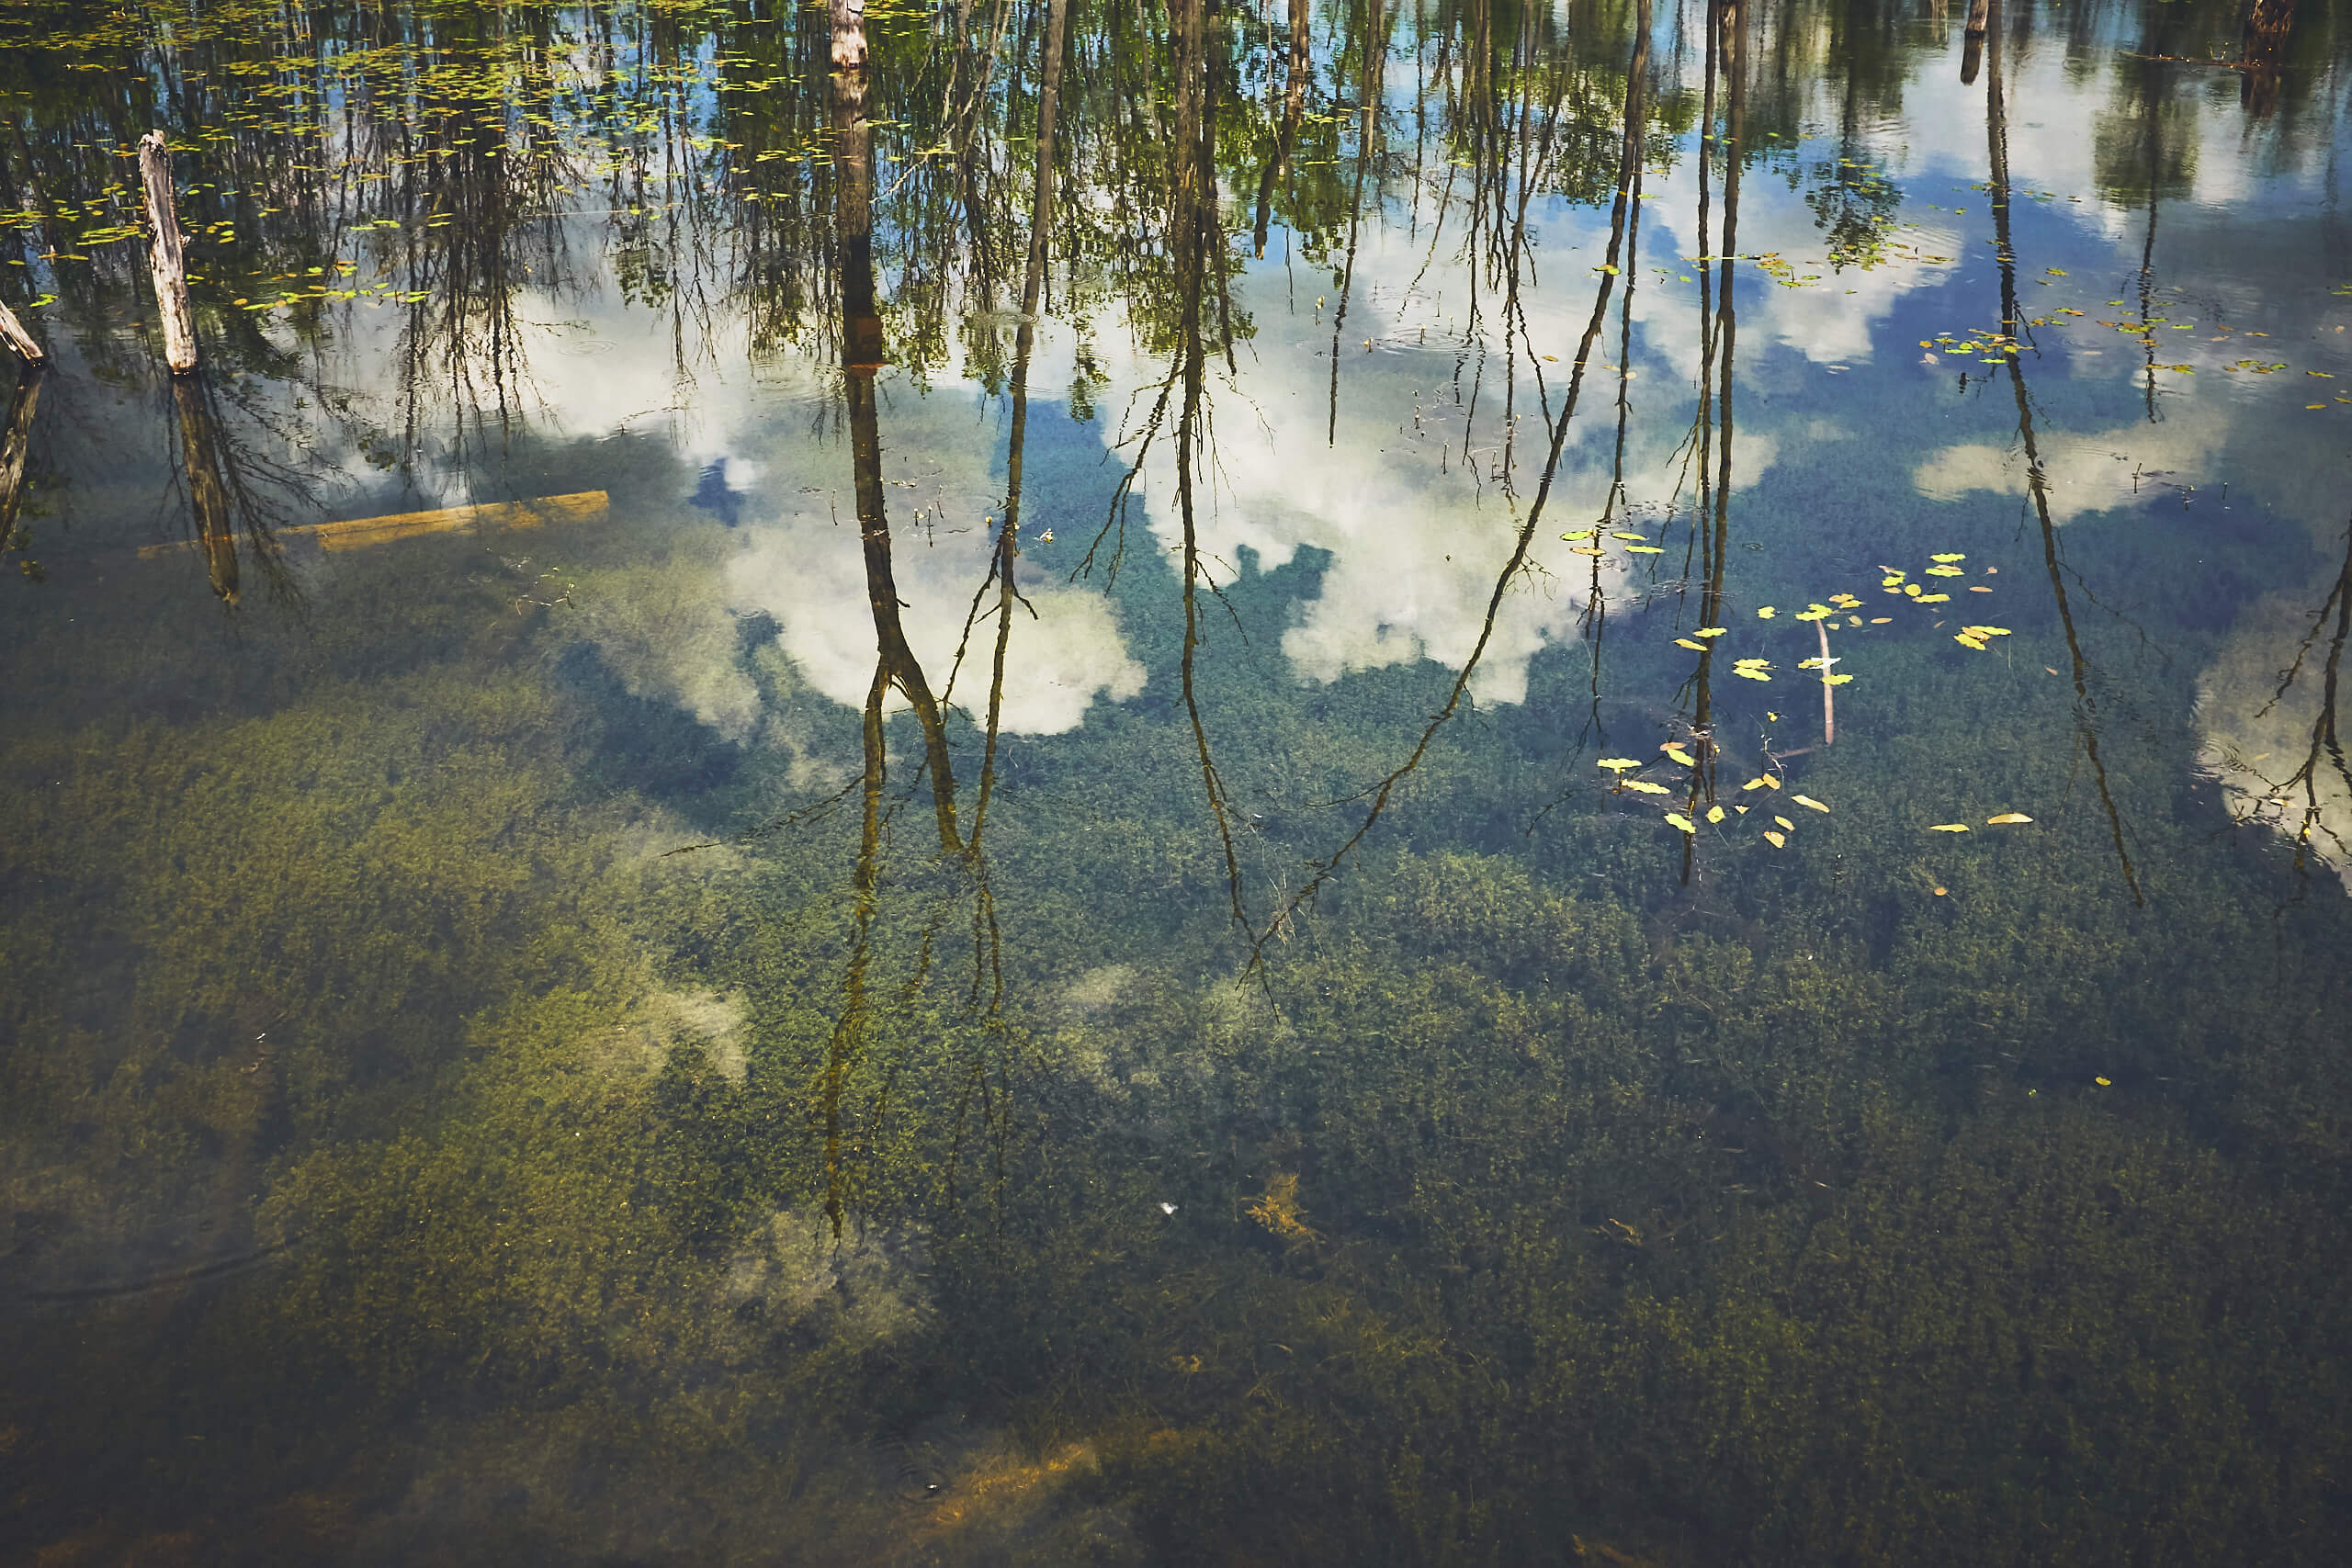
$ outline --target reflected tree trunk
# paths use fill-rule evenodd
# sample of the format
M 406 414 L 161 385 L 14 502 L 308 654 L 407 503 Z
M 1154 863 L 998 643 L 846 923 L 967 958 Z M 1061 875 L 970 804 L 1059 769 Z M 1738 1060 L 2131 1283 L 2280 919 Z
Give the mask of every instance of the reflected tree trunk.
M 37 416 L 43 375 L 38 367 L 28 367 L 21 373 L 11 399 L 5 429 L 0 429 L 0 548 L 22 548 L 16 539 L 29 453 L 31 434 Z
M 962 852 L 943 713 L 905 637 L 894 571 L 883 474 L 876 379 L 885 358 L 873 256 L 873 155 L 862 0 L 833 0 L 829 98 L 833 146 L 836 287 L 840 310 L 840 340 L 861 548 L 876 644 L 876 663 L 863 709 L 860 844 L 854 870 L 851 955 L 843 975 L 842 1010 L 830 1042 L 820 1100 L 825 1147 L 826 1212 L 837 1243 L 845 1234 L 849 1171 L 843 1104 L 849 1076 L 865 1055 L 870 1021 L 869 976 L 880 873 L 888 757 L 884 705 L 894 687 L 912 707 L 922 733 L 942 852 Z
M 2242 106 L 2252 118 L 2266 118 L 2278 107 L 2285 51 L 2295 16 L 2296 0 L 2252 0 L 2244 25 L 2241 83 Z
M 2136 907 L 2145 903 L 2129 852 L 2124 828 L 2101 751 L 2097 707 L 2091 686 L 2091 671 L 2074 616 L 2026 380 L 2011 230 L 2011 199 L 2004 80 L 1996 15 L 1989 43 L 1986 117 L 1989 184 L 2000 279 L 2001 328 L 2017 413 L 2018 439 L 2026 460 L 2029 493 L 2041 535 L 2046 572 L 2069 652 L 2078 742 L 2090 766 L 2125 882 Z
M 212 591 L 232 607 L 238 602 L 240 588 L 238 556 L 232 524 L 232 508 L 220 450 L 219 434 L 200 379 L 191 376 L 175 376 L 172 384 L 187 493 L 198 547 L 205 558 Z

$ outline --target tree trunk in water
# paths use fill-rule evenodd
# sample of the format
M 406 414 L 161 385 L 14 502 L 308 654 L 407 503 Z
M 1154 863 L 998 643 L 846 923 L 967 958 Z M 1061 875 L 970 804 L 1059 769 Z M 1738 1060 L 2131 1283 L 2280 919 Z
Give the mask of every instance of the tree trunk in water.
M 139 159 L 152 232 L 151 270 L 164 332 L 167 363 L 174 375 L 184 375 L 196 368 L 198 349 L 185 267 L 184 237 L 176 217 L 169 155 L 163 132 L 152 130 L 139 143 Z

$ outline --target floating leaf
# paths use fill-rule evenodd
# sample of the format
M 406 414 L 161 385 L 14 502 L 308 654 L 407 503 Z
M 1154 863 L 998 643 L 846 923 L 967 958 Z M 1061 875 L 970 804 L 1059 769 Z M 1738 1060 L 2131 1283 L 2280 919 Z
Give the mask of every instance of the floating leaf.
M 1646 543 L 1646 536 L 1638 533 L 1616 531 L 1611 531 L 1611 537 L 1623 541 L 1637 543 Z
M 1627 545 L 1623 547 L 1627 553 L 1656 554 L 1663 553 L 1662 549 L 1657 547 L 1644 545 Z
M 1948 565 L 1966 559 L 1965 553 L 1939 553 L 1930 556 L 1931 560 L 1939 565 Z
M 2097 1076 L 2094 1079 L 2095 1084 L 2101 1087 L 2111 1087 L 2111 1080 L 2104 1076 Z
M 2008 812 L 1988 818 L 1988 825 L 2006 825 L 2031 823 L 2034 819 L 2026 814 L 2016 812 Z
M 1792 820 L 1782 816 L 1775 815 L 1774 819 L 1783 829 L 1793 831 L 1794 825 Z
M 1954 640 L 1973 649 L 1981 651 L 1985 649 L 1987 645 L 1982 640 L 1964 633 L 1955 635 Z
M 1780 779 L 1774 775 L 1763 775 L 1762 781 L 1766 785 L 1777 791 L 1781 787 Z
M 1771 677 L 1761 669 L 1745 668 L 1736 668 L 1734 672 L 1739 676 L 1760 682 L 1769 682 Z
M 1924 592 L 1920 585 L 1913 583 L 1904 585 L 1902 592 L 1909 596 L 1917 597 Z
M 1747 782 L 1742 786 L 1743 790 L 1750 791 L 1765 786 L 1768 781 L 1764 778 L 1759 776 Z
M 1674 639 L 1677 646 L 1698 651 L 1705 651 L 1705 644 L 1689 638 L 1679 637 Z
M 1626 779 L 1622 781 L 1623 788 L 1645 794 L 1664 795 L 1671 793 L 1668 786 L 1649 781 L 1638 779 Z
M 1599 531 L 1595 528 L 1587 528 L 1560 535 L 1560 538 L 1564 541 L 1573 542 L 1594 537 Z
M 1602 556 L 1604 552 L 1600 548 L 1588 546 L 1580 546 L 1573 548 L 1571 553 L 1596 558 Z
M 1853 675 L 1839 673 L 1825 675 L 1822 679 L 1824 685 L 1834 686 L 1849 682 L 1854 679 Z
M 1962 823 L 1931 825 L 1928 830 L 1942 832 L 1966 832 L 1970 830 L 1969 825 Z
M 1775 606 L 1768 605 L 1759 607 L 1756 613 L 1759 619 L 1771 619 L 1777 613 Z
M 1598 760 L 1596 766 L 1621 773 L 1630 770 L 1637 769 L 1643 765 L 1638 760 L 1627 758 L 1606 758 Z
M 1713 638 L 1725 635 L 1727 628 L 1716 626 L 1700 628 L 1693 632 L 1694 636 L 1702 638 Z
M 1720 804 L 1710 807 L 1706 815 L 1706 819 L 1711 823 L 1721 823 L 1726 815 Z
M 1663 753 L 1675 762 L 1687 767 L 1697 766 L 1696 760 L 1679 745 L 1669 743 L 1662 747 Z
M 1827 806 L 1804 794 L 1798 794 L 1791 796 L 1792 803 L 1819 812 L 1827 813 L 1830 809 Z
M 1665 820 L 1670 825 L 1688 834 L 1695 833 L 1695 828 L 1689 818 L 1679 813 L 1667 813 Z
M 1955 567 L 1941 566 L 1926 569 L 1925 575 L 1939 577 L 1956 577 L 1965 575 L 1964 570 Z
M 1786 840 L 1785 837 L 1781 832 L 1767 829 L 1762 836 L 1776 848 L 1784 847 Z

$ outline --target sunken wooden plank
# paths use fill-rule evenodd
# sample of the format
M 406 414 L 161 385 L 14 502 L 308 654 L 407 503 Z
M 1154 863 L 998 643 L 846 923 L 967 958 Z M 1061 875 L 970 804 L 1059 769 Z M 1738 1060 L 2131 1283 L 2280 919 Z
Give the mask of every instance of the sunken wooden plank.
M 520 501 L 481 503 L 358 519 L 293 526 L 277 531 L 279 541 L 309 537 L 325 550 L 356 549 L 422 536 L 463 531 L 485 532 L 535 528 L 549 524 L 582 521 L 603 514 L 609 507 L 608 492 L 600 490 Z M 187 540 L 141 547 L 142 559 L 187 547 Z

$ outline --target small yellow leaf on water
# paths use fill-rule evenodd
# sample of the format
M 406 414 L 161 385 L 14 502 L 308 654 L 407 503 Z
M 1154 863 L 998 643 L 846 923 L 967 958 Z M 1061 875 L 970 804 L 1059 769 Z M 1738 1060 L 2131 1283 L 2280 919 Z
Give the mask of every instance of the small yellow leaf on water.
M 1819 812 L 1826 813 L 1830 810 L 1828 807 L 1806 795 L 1797 794 L 1791 797 L 1793 803 Z
M 1940 565 L 1946 565 L 1966 559 L 1965 553 L 1939 553 L 1931 556 L 1931 560 Z
M 1696 766 L 1696 760 L 1679 745 L 1668 743 L 1660 748 L 1664 754 L 1671 760 L 1683 766 Z
M 1774 820 L 1784 829 L 1793 831 L 1794 823 L 1784 817 L 1776 815 Z
M 1604 552 L 1600 548 L 1588 546 L 1574 547 L 1571 553 L 1596 558 L 1602 556 Z
M 1624 548 L 1627 553 L 1658 554 L 1663 552 L 1659 547 L 1643 545 L 1625 545 Z
M 1781 787 L 1780 779 L 1773 775 L 1762 775 L 1762 782 L 1770 788 L 1777 790 Z
M 1623 781 L 1623 787 L 1639 793 L 1663 795 L 1671 793 L 1668 786 L 1645 780 L 1636 779 L 1627 779 Z
M 1947 896 L 1948 890 L 1945 886 L 1936 886 L 1931 888 L 1932 895 L 1939 897 Z
M 1738 805 L 1734 808 L 1737 814 L 1742 815 L 1747 814 L 1750 808 L 1744 805 Z
M 1969 825 L 1962 823 L 1931 825 L 1928 830 L 1942 832 L 1966 832 L 1970 830 Z
M 1968 592 L 1988 593 L 1993 591 L 1986 585 L 1970 585 Z
M 1849 674 L 1838 673 L 1824 675 L 1823 683 L 1829 686 L 1835 686 L 1851 682 L 1855 678 Z
M 2094 1080 L 2097 1085 L 2102 1087 L 2111 1087 L 2111 1080 L 2104 1076 L 2098 1076 Z
M 1643 764 L 1637 760 L 1629 758 L 1605 758 L 1598 760 L 1597 766 L 1619 773 L 1638 768 Z
M 1763 836 L 1776 848 L 1784 847 L 1786 840 L 1782 833 L 1768 829 Z
M 1706 815 L 1707 820 L 1712 823 L 1719 823 L 1723 821 L 1726 814 L 1721 805 L 1711 807 Z
M 1688 834 L 1695 833 L 1695 827 L 1688 818 L 1679 813 L 1668 813 L 1665 819 L 1668 824 Z
M 1705 651 L 1705 644 L 1684 637 L 1679 637 L 1675 639 L 1676 645 L 1693 650 Z
M 1616 531 L 1612 531 L 1611 537 L 1620 540 L 1639 543 L 1646 543 L 1646 536 L 1637 533 Z
M 2016 812 L 2008 812 L 1988 818 L 1988 825 L 2005 825 L 2031 823 L 2034 819 L 2026 814 Z
M 1728 628 L 1718 626 L 1698 628 L 1692 635 L 1702 638 L 1713 638 L 1725 635 Z
M 1758 777 L 1747 782 L 1741 788 L 1750 791 L 1766 785 L 1767 781 L 1761 777 Z
M 1923 590 L 1918 584 L 1909 583 L 1903 586 L 1903 592 L 1908 596 L 1917 597 L 1922 593 Z
M 1939 566 L 1927 569 L 1925 575 L 1942 577 L 1955 577 L 1964 575 L 1964 571 L 1957 567 Z
M 1954 640 L 1975 650 L 1984 650 L 1987 645 L 1982 640 L 1964 633 L 1955 635 Z
M 1593 537 L 1599 530 L 1592 528 L 1586 528 L 1560 535 L 1561 540 L 1572 542 Z
M 1771 619 L 1777 613 L 1775 606 L 1767 605 L 1759 607 L 1757 611 L 1758 617 L 1763 619 Z
M 1872 617 L 1870 624 L 1877 625 L 1891 624 L 1892 617 Z

